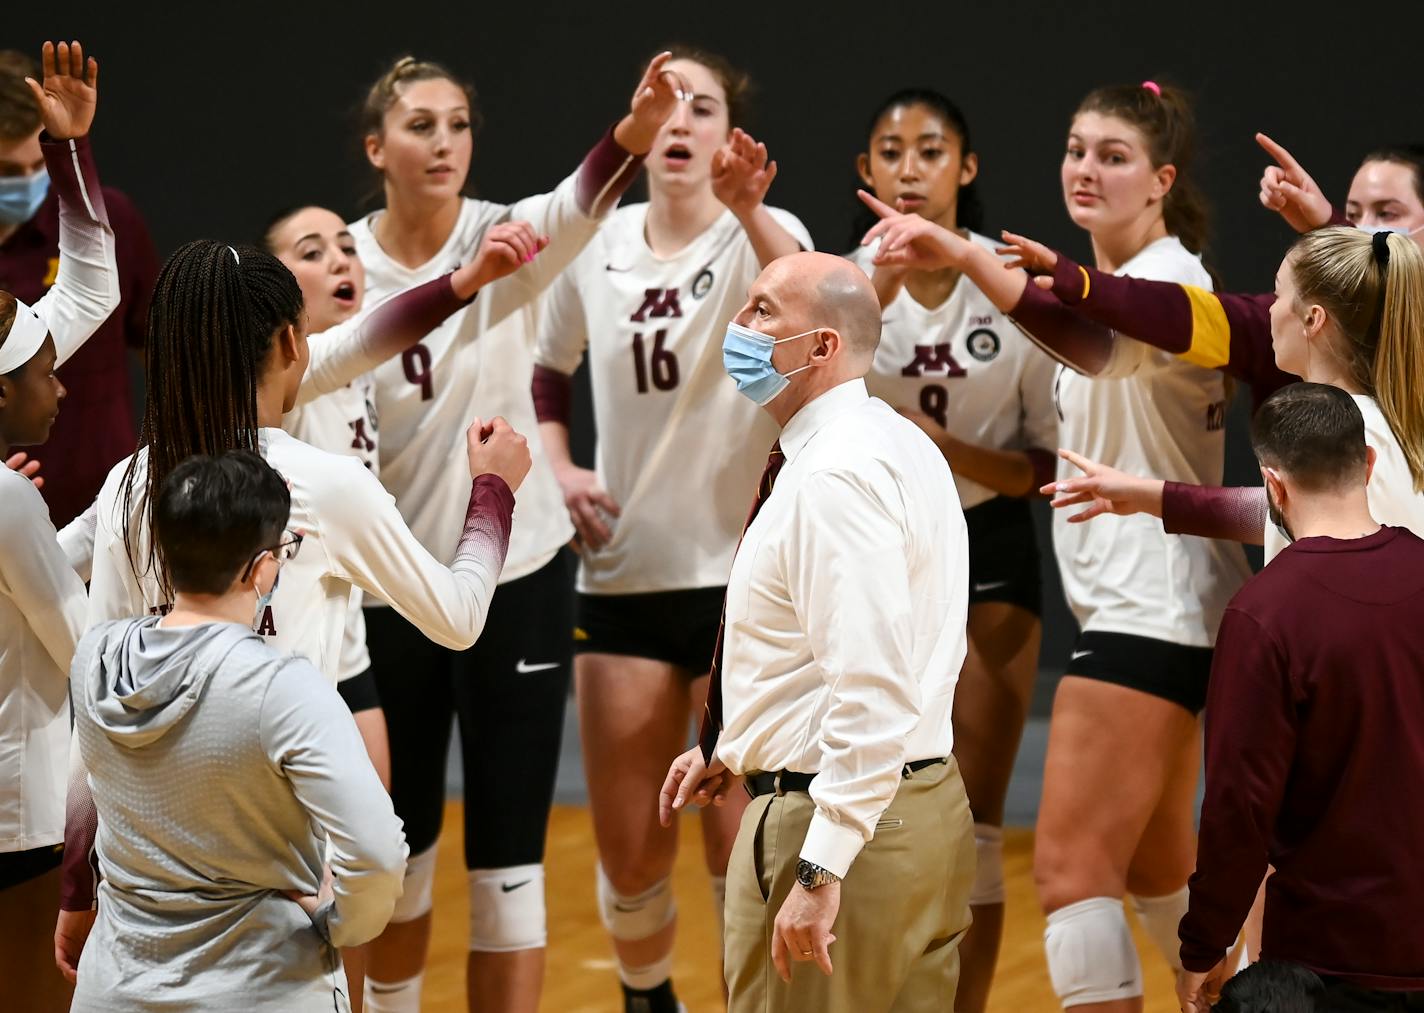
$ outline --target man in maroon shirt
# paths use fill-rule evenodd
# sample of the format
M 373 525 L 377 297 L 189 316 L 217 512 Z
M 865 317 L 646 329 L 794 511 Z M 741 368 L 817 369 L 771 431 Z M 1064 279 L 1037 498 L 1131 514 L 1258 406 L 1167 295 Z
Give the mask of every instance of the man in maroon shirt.
M 1297 382 L 1265 400 L 1252 423 L 1252 440 L 1267 486 L 1271 516 L 1294 541 L 1238 592 L 1225 612 L 1217 639 L 1206 710 L 1206 789 L 1189 910 L 1180 925 L 1183 1010 L 1207 1011 L 1226 973 L 1224 961 L 1270 863 L 1277 872 L 1267 881 L 1262 956 L 1305 966 L 1323 978 L 1330 1011 L 1424 1009 L 1424 758 L 1424 541 L 1402 528 L 1382 527 L 1372 519 L 1365 492 L 1375 453 L 1366 446 L 1362 415 L 1349 394 L 1331 386 Z
M 125 348 L 143 349 L 148 303 L 159 266 L 156 252 L 139 212 L 124 194 L 105 186 L 102 190 L 115 237 L 121 296 L 120 306 L 59 372 L 69 396 L 44 449 L 43 494 L 56 527 L 61 527 L 84 510 L 95 497 L 112 464 L 133 452 L 136 442 Z M 40 115 L 24 79 L 39 75 L 31 59 L 15 51 L 0 51 L 0 288 L 33 305 L 53 284 L 58 264 L 58 198 L 49 190 L 39 141 Z

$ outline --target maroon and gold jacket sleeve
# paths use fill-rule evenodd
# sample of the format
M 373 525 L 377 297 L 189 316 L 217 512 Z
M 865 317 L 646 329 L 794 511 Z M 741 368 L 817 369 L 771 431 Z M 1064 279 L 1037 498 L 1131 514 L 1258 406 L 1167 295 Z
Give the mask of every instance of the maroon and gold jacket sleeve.
M 1221 371 L 1251 386 L 1254 405 L 1279 388 L 1299 379 L 1276 367 L 1271 339 L 1269 311 L 1275 296 L 1268 294 L 1247 295 L 1216 293 L 1193 286 L 1114 275 L 1082 266 L 1059 253 L 1051 293 L 1072 310 L 1117 332 L 1170 352 L 1195 365 Z

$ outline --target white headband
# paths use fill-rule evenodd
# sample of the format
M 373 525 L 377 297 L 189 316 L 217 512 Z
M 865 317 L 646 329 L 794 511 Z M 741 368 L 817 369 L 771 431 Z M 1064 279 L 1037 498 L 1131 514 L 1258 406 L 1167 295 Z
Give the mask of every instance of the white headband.
M 33 309 L 22 301 L 16 299 L 16 314 L 8 334 L 0 343 L 0 375 L 12 372 L 27 363 L 40 348 L 49 332 L 49 328 Z

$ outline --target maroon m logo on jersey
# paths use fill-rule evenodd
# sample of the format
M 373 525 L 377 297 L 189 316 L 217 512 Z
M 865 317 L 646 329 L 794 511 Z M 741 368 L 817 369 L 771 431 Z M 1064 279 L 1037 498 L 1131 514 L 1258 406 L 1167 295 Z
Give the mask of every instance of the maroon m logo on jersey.
M 651 288 L 646 290 L 643 303 L 630 319 L 634 322 L 643 322 L 648 318 L 681 317 L 678 288 L 663 289 Z
M 353 432 L 353 440 L 351 444 L 352 449 L 368 452 L 375 450 L 375 444 L 366 431 L 366 420 L 362 418 L 357 418 L 348 423 Z
M 954 358 L 951 353 L 951 346 L 947 343 L 932 346 L 916 345 L 914 359 L 901 370 L 904 377 L 921 377 L 925 372 L 936 373 L 943 371 L 945 375 L 953 377 L 966 375 L 966 371 Z

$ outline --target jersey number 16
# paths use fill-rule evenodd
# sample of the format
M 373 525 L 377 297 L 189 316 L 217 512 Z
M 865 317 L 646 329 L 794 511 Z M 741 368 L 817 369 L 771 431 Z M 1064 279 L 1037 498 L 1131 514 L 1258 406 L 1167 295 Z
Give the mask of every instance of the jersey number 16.
M 651 354 L 647 351 L 643 333 L 635 332 L 633 336 L 632 348 L 637 389 L 639 393 L 648 393 L 650 377 L 653 388 L 662 391 L 674 390 L 679 381 L 678 363 L 674 353 L 663 346 L 668 332 L 661 329 L 654 333 Z

